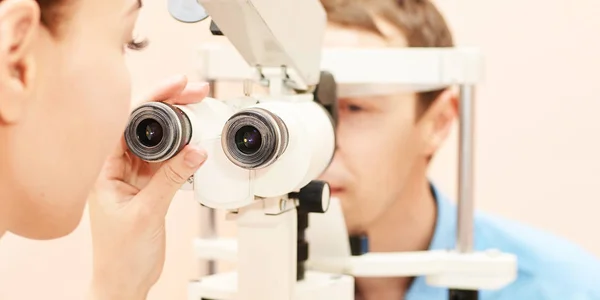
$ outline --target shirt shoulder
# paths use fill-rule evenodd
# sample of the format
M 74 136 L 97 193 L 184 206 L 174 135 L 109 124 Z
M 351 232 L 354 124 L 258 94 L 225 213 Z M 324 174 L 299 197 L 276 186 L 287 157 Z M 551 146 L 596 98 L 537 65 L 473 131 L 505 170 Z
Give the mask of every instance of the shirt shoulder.
M 600 299 L 600 260 L 595 256 L 576 244 L 544 231 L 510 220 L 483 213 L 477 213 L 475 217 L 475 246 L 477 250 L 498 249 L 504 252 L 515 254 L 518 260 L 518 279 L 499 293 L 513 296 L 522 300 L 525 295 L 527 299 Z M 510 299 L 510 297 L 502 297 L 502 299 Z
M 524 299 L 557 300 L 600 300 L 600 260 L 580 246 L 552 234 L 518 222 L 481 212 L 477 212 L 474 217 L 474 234 L 475 250 L 480 251 L 494 249 L 513 254 L 517 256 L 518 272 L 516 280 L 508 286 L 497 291 L 482 291 L 480 299 L 485 300 L 505 300 Z M 457 206 L 431 185 L 437 207 L 437 220 L 434 234 L 429 250 L 450 249 L 455 249 L 456 243 Z M 443 299 L 447 297 L 443 290 L 426 286 L 425 281 L 420 278 L 416 282 L 413 295 L 420 300 L 419 296 L 426 296 L 426 299 Z

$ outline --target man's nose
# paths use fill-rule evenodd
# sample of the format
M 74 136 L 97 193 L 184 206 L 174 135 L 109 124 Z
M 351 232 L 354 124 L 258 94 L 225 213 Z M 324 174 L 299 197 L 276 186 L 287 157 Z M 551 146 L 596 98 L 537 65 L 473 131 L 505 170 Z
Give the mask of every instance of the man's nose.
M 323 180 L 328 177 L 328 175 L 330 171 L 333 161 L 333 159 L 324 171 L 323 171 L 319 177 L 319 180 Z
M 337 151 L 336 151 L 333 156 L 329 164 L 323 173 L 319 176 L 319 180 L 328 181 L 326 180 L 330 179 L 330 175 L 335 168 L 335 167 L 338 163 L 339 156 L 337 155 Z

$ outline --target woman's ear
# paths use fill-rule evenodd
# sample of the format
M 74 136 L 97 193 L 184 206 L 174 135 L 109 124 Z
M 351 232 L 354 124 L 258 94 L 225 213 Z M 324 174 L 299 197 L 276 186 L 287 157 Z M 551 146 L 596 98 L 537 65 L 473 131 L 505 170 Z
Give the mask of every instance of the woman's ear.
M 0 4 L 0 123 L 14 123 L 20 118 L 26 100 L 31 93 L 31 88 L 34 71 L 33 48 L 33 43 L 40 25 L 40 10 L 38 4 L 33 0 L 2 0 Z
M 458 91 L 452 87 L 445 90 L 437 97 L 426 111 L 419 122 L 419 126 L 425 143 L 425 151 L 424 155 L 428 157 L 432 156 L 443 144 L 450 133 L 458 112 Z

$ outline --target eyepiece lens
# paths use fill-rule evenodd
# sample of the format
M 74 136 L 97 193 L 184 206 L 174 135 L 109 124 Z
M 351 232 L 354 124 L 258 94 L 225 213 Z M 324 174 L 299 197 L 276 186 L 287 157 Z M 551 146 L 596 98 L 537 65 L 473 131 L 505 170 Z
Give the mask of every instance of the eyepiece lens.
M 137 137 L 140 142 L 145 146 L 150 147 L 155 147 L 160 143 L 163 138 L 163 128 L 157 120 L 149 118 L 144 120 L 140 122 L 136 130 Z
M 262 140 L 260 132 L 255 127 L 251 126 L 243 126 L 236 132 L 235 137 L 235 142 L 238 150 L 245 154 L 252 154 L 257 152 L 260 148 L 262 144 Z

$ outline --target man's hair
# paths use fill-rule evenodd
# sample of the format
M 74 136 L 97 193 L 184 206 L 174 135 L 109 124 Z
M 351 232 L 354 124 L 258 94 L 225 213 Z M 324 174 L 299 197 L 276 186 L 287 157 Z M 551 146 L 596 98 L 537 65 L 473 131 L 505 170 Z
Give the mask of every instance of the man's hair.
M 425 0 L 320 0 L 327 13 L 328 21 L 335 24 L 383 35 L 376 23 L 376 17 L 393 26 L 403 34 L 409 47 L 454 47 L 453 37 L 444 18 L 432 2 Z M 418 93 L 417 115 L 424 113 L 427 109 L 444 90 Z

